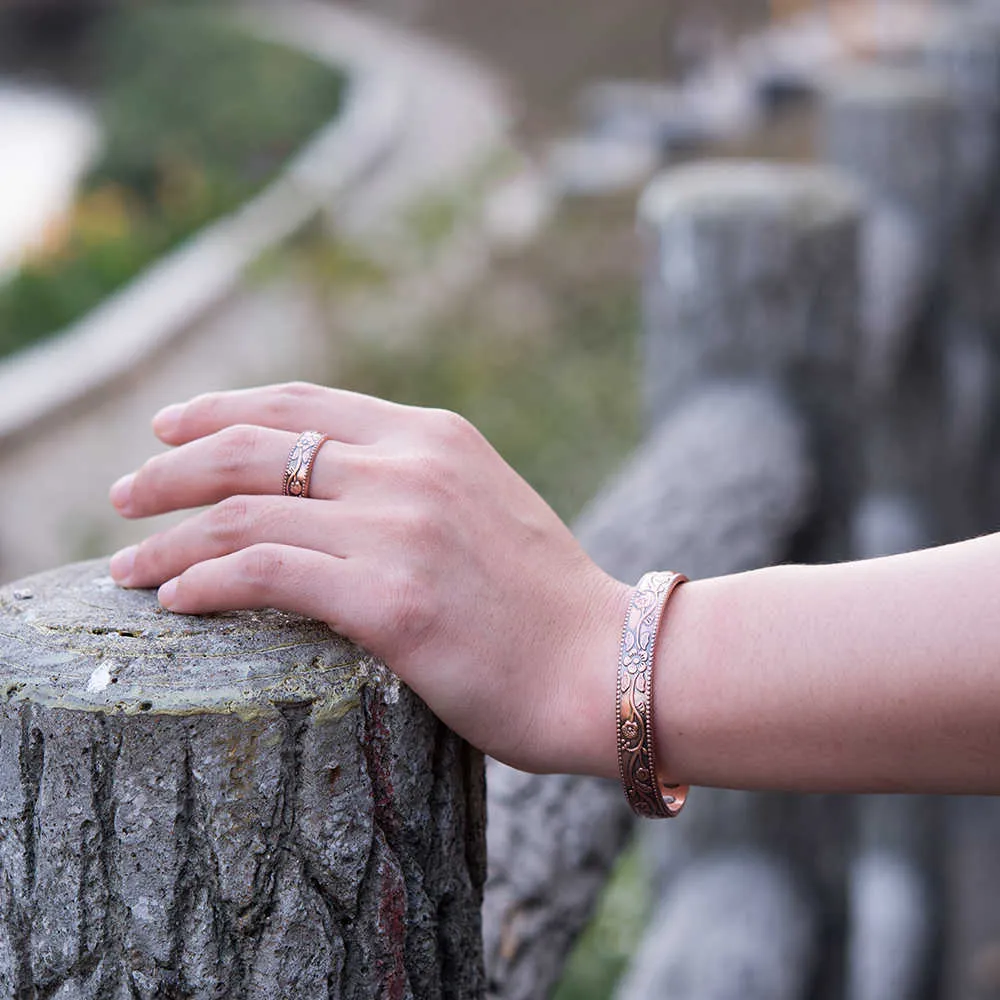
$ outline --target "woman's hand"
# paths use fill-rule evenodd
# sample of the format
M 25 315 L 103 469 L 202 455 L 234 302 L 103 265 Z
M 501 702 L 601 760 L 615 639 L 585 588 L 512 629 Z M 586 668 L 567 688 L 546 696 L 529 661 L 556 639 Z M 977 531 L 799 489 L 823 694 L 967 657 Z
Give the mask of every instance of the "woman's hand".
M 617 646 L 630 590 L 598 569 L 543 500 L 508 466 L 469 422 L 450 412 L 406 407 L 351 393 L 301 383 L 203 396 L 160 412 L 152 423 L 159 438 L 174 448 L 113 485 L 110 498 L 122 516 L 136 518 L 211 504 L 210 508 L 114 557 L 111 572 L 124 587 L 160 587 L 160 601 L 171 611 L 190 614 L 245 608 L 273 607 L 319 619 L 386 661 L 448 725 L 488 753 L 524 770 L 617 774 L 613 708 Z M 309 499 L 280 496 L 286 460 L 300 432 L 315 429 L 330 436 L 314 463 Z

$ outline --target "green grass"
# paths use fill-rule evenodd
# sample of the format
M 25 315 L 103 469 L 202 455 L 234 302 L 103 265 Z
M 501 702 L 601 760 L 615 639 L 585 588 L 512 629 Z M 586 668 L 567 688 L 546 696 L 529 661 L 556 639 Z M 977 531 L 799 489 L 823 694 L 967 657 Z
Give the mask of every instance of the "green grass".
M 0 287 L 0 356 L 59 330 L 78 319 L 154 261 L 213 219 L 230 211 L 262 187 L 309 136 L 337 113 L 342 97 L 343 75 L 299 53 L 251 36 L 220 14 L 189 6 L 155 7 L 108 15 L 98 31 L 94 63 L 102 69 L 95 93 L 105 144 L 101 156 L 84 181 L 74 210 L 53 226 L 17 273 Z

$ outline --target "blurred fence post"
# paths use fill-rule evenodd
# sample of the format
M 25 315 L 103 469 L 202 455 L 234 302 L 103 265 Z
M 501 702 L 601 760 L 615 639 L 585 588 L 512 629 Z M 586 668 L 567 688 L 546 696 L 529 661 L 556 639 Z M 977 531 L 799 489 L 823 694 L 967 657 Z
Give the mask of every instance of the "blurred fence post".
M 640 205 L 640 230 L 647 248 L 644 282 L 644 388 L 649 425 L 653 426 L 669 412 L 679 397 L 708 378 L 749 377 L 768 380 L 781 387 L 807 417 L 819 463 L 818 495 L 822 504 L 823 536 L 818 557 L 842 555 L 846 541 L 850 512 L 858 487 L 855 393 L 858 324 L 857 197 L 848 186 L 813 168 L 706 162 L 668 174 L 647 188 Z
M 101 562 L 63 568 L 0 590 L 0 996 L 141 1000 L 163 997 L 305 1000 L 369 997 L 480 998 L 483 993 L 480 910 L 484 865 L 484 793 L 481 758 L 434 719 L 424 705 L 377 663 L 318 624 L 274 612 L 191 619 L 163 614 L 152 594 L 118 590 Z
M 648 400 L 654 413 L 679 390 L 669 383 L 678 355 L 687 378 L 752 380 L 767 384 L 795 406 L 818 472 L 811 533 L 798 539 L 796 552 L 828 558 L 844 554 L 850 513 L 860 486 L 856 414 L 860 201 L 853 187 L 835 175 L 814 168 L 718 162 L 667 173 L 647 190 L 641 202 L 641 224 L 650 251 L 646 291 Z M 698 808 L 678 835 L 685 843 L 679 848 L 651 832 L 645 843 L 660 867 L 665 894 L 653 925 L 666 936 L 651 936 L 619 994 L 621 1000 L 652 1000 L 647 986 L 654 981 L 691 984 L 681 996 L 709 1000 L 731 996 L 736 982 L 745 998 L 798 1000 L 818 974 L 829 996 L 836 996 L 841 955 L 832 942 L 843 939 L 849 815 L 843 800 L 830 796 L 759 795 L 700 790 Z M 679 912 L 686 896 L 672 893 L 680 860 L 694 857 L 703 885 L 695 888 L 691 871 L 683 876 L 688 895 L 702 893 L 708 902 L 697 910 L 713 926 L 693 926 L 694 914 Z M 748 891 L 765 892 L 769 902 L 767 927 L 739 904 Z M 819 930 L 824 931 L 823 968 L 817 971 Z M 683 925 L 685 934 L 668 932 Z
M 947 285 L 944 266 L 964 207 L 955 157 L 956 105 L 943 80 L 925 71 L 908 67 L 848 65 L 826 88 L 825 123 L 827 157 L 862 185 L 870 198 L 862 254 L 865 453 L 864 494 L 856 514 L 852 554 L 865 558 L 916 549 L 944 539 L 954 505 L 942 484 L 942 468 L 948 463 L 946 359 L 943 314 Z M 849 1000 L 917 1000 L 925 993 L 934 942 L 940 939 L 932 914 L 940 911 L 940 831 L 932 801 L 923 797 L 874 797 L 858 800 L 859 836 L 850 885 L 850 938 L 847 993 Z
M 849 467 L 854 450 L 850 420 L 839 419 L 854 380 L 859 206 L 851 186 L 815 169 L 717 163 L 667 172 L 643 197 L 640 224 L 647 243 L 647 335 L 664 341 L 648 345 L 646 372 L 656 386 L 647 396 L 656 426 L 635 455 L 581 517 L 576 532 L 595 560 L 620 579 L 636 579 L 646 568 L 678 566 L 695 577 L 739 571 L 788 558 L 808 523 L 843 523 L 851 496 L 849 476 L 824 493 L 817 466 Z M 662 849 L 646 861 L 675 873 L 680 860 L 702 856 L 683 884 L 706 901 L 697 913 L 657 918 L 654 926 L 686 928 L 684 933 L 650 941 L 648 951 L 678 997 L 732 996 L 733 983 L 760 985 L 744 998 L 794 999 L 814 973 L 818 929 L 841 918 L 846 815 L 830 797 L 754 796 L 699 790 L 698 807 L 681 821 L 650 831 Z M 484 917 L 490 996 L 511 999 L 544 996 L 557 981 L 572 941 L 585 922 L 608 869 L 633 825 L 619 787 L 587 778 L 526 776 L 496 766 L 489 775 L 489 876 Z M 734 899 L 750 886 L 765 892 L 784 931 L 762 936 L 760 921 L 746 923 Z M 731 943 L 729 952 L 709 954 L 708 940 Z M 676 378 L 675 363 L 683 366 L 685 379 Z M 695 991 L 709 981 L 715 992 Z M 663 906 L 682 905 L 669 895 Z
M 771 385 L 750 382 L 739 386 L 707 384 L 684 399 L 585 512 L 575 528 L 580 541 L 598 563 L 620 579 L 635 580 L 649 567 L 677 565 L 697 576 L 734 572 L 777 561 L 787 555 L 793 537 L 811 513 L 813 477 L 805 426 Z M 488 844 L 489 876 L 485 891 L 484 928 L 489 995 L 494 1000 L 530 1000 L 549 995 L 561 977 L 570 950 L 587 921 L 617 857 L 635 828 L 619 783 L 583 777 L 526 775 L 491 762 L 488 774 Z M 686 839 L 681 822 L 656 829 L 666 840 Z
M 936 479 L 944 450 L 944 347 L 937 315 L 943 295 L 942 266 L 957 212 L 953 152 L 954 109 L 944 84 L 925 72 L 891 67 L 849 65 L 827 85 L 824 122 L 827 159 L 862 184 L 870 201 L 862 242 L 863 331 L 862 352 L 865 431 L 865 501 L 856 526 L 858 555 L 884 554 L 892 546 L 914 548 L 940 538 L 944 504 Z M 880 533 L 899 530 L 900 522 L 909 526 L 900 546 L 895 538 L 879 538 Z M 878 518 L 879 509 L 888 509 L 889 516 Z
M 929 19 L 927 30 L 882 57 L 883 66 L 850 66 L 827 87 L 826 113 L 829 158 L 864 184 L 871 199 L 864 254 L 867 462 L 867 495 L 856 520 L 855 554 L 877 556 L 971 535 L 995 522 L 994 498 L 989 493 L 989 437 L 998 412 L 997 317 L 991 314 L 997 246 L 989 193 L 995 197 L 1000 91 L 1000 36 L 997 26 L 967 8 Z M 859 853 L 852 868 L 849 1000 L 894 1000 L 923 997 L 934 970 L 940 968 L 940 943 L 947 929 L 952 969 L 972 966 L 970 939 L 982 939 L 983 917 L 967 919 L 990 890 L 955 891 L 946 884 L 969 865 L 962 859 L 975 855 L 981 880 L 988 877 L 981 850 L 996 828 L 994 809 L 982 804 L 956 811 L 948 844 L 939 808 L 927 797 L 873 797 L 860 801 Z M 953 973 L 945 995 L 958 998 L 968 996 Z

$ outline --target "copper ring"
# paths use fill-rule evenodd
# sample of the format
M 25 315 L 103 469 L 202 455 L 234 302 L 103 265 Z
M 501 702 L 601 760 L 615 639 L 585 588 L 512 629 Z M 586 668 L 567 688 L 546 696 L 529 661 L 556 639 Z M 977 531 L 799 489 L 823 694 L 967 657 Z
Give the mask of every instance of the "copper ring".
M 634 812 L 645 818 L 675 818 L 683 808 L 689 791 L 688 786 L 674 786 L 664 783 L 658 775 L 654 743 L 653 692 L 653 667 L 657 638 L 668 599 L 687 578 L 680 574 L 659 572 L 645 575 L 634 590 L 625 619 L 619 656 L 616 708 L 617 744 L 620 773 L 626 798 Z
M 308 498 L 313 467 L 317 456 L 323 444 L 328 440 L 328 436 L 317 431 L 307 431 L 300 434 L 289 455 L 283 478 L 282 491 L 283 496 Z

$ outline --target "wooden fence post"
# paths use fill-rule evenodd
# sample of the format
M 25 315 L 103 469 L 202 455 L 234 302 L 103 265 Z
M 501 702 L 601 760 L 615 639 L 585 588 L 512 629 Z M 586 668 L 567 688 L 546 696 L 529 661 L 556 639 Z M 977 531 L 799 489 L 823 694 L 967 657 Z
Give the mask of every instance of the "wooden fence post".
M 863 489 L 855 516 L 851 555 L 866 558 L 919 548 L 941 540 L 946 507 L 936 483 L 946 451 L 944 349 L 939 313 L 944 286 L 941 266 L 960 214 L 954 153 L 955 105 L 943 81 L 918 68 L 877 65 L 848 65 L 828 83 L 825 96 L 826 157 L 860 183 L 870 200 L 862 242 L 862 340 L 864 439 Z M 932 918 L 941 888 L 933 879 L 941 838 L 930 799 L 874 796 L 857 800 L 858 840 L 851 868 L 847 1000 L 917 1000 L 924 995 L 938 929 Z
M 757 378 L 778 384 L 808 418 L 814 446 L 823 457 L 818 493 L 823 505 L 822 558 L 842 554 L 857 485 L 855 399 L 858 323 L 858 197 L 852 187 L 815 168 L 787 165 L 709 161 L 666 173 L 646 189 L 639 207 L 639 228 L 647 248 L 644 281 L 644 385 L 648 423 L 654 427 L 682 396 L 706 378 Z
M 960 8 L 931 18 L 926 33 L 912 35 L 906 47 L 882 55 L 882 65 L 846 68 L 827 90 L 827 139 L 830 158 L 860 181 L 872 198 L 865 234 L 865 312 L 867 495 L 856 521 L 855 553 L 860 556 L 885 555 L 975 533 L 988 525 L 988 438 L 997 410 L 996 334 L 988 313 L 996 239 L 988 204 L 997 158 L 997 111 L 1000 106 L 1000 33 L 978 14 Z M 949 890 L 948 879 L 967 881 L 968 861 L 995 834 L 995 810 L 982 803 L 947 810 L 955 816 L 948 835 L 936 802 L 923 797 L 873 797 L 859 803 L 859 852 L 853 865 L 849 1000 L 897 1000 L 923 997 L 942 958 L 941 939 L 950 938 L 946 996 L 966 997 L 968 965 L 986 924 L 974 901 L 990 894 L 965 885 L 959 894 Z M 975 863 L 979 884 L 996 877 L 983 867 L 981 852 Z
M 861 208 L 857 190 L 834 174 L 814 168 L 729 162 L 697 165 L 664 175 L 642 197 L 639 222 L 650 249 L 646 281 L 647 397 L 651 413 L 669 407 L 671 397 L 686 391 L 680 379 L 768 383 L 794 404 L 809 439 L 818 475 L 814 507 L 815 531 L 799 544 L 810 557 L 841 557 L 845 552 L 849 520 L 858 489 L 856 365 L 858 358 L 858 254 Z M 668 886 L 678 874 L 678 858 L 698 856 L 715 921 L 733 914 L 726 952 L 712 954 L 708 935 L 692 930 L 684 949 L 651 939 L 620 996 L 625 1000 L 647 1000 L 636 984 L 652 980 L 644 966 L 654 962 L 661 982 L 700 981 L 699 965 L 729 965 L 729 975 L 705 979 L 701 987 L 682 994 L 704 1000 L 728 996 L 737 981 L 746 997 L 799 999 L 817 973 L 815 938 L 794 934 L 759 934 L 760 926 L 739 921 L 740 882 L 711 876 L 717 865 L 745 871 L 737 861 L 751 847 L 757 879 L 767 874 L 781 927 L 800 921 L 803 908 L 812 914 L 814 931 L 824 928 L 823 995 L 836 995 L 842 952 L 832 944 L 844 935 L 849 815 L 841 800 L 828 796 L 755 795 L 701 791 L 698 808 L 678 834 L 690 843 L 684 851 L 653 835 L 648 840 L 659 849 L 667 894 L 656 922 L 663 928 L 678 925 L 680 903 Z
M 480 909 L 484 867 L 484 793 L 481 758 L 447 730 L 377 662 L 317 624 L 274 612 L 184 618 L 161 611 L 152 593 L 119 591 L 100 562 L 58 569 L 0 591 L 0 996 L 95 1000 L 163 998 L 285 1000 L 328 998 L 480 998 L 482 993 Z

